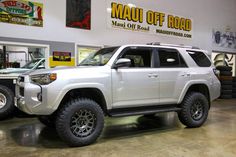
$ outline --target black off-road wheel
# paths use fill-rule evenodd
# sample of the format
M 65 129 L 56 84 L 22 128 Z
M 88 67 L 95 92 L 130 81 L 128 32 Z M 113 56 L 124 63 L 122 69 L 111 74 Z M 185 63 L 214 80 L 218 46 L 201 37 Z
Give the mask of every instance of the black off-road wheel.
M 208 116 L 209 107 L 209 103 L 207 99 L 203 94 L 196 92 L 189 92 L 185 97 L 181 105 L 182 110 L 178 113 L 179 120 L 185 125 L 190 128 L 194 128 L 202 126 L 206 120 Z
M 16 107 L 14 105 L 14 94 L 8 87 L 0 85 L 0 120 L 3 120 L 14 116 L 14 111 L 15 113 Z
M 77 146 L 83 146 L 91 144 L 95 142 L 100 135 L 103 129 L 104 125 L 104 115 L 102 110 L 100 106 L 94 101 L 90 99 L 84 98 L 80 98 L 78 99 L 72 100 L 66 104 L 58 111 L 56 119 L 56 129 L 58 134 L 61 138 L 64 141 L 70 146 L 74 147 Z

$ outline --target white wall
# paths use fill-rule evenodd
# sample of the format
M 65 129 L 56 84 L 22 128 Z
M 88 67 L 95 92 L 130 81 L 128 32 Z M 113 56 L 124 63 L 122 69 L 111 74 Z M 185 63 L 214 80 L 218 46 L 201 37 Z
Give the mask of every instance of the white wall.
M 127 3 L 133 3 L 141 7 L 182 16 L 193 18 L 193 28 L 194 30 L 193 39 L 180 39 L 180 38 L 146 34 L 142 33 L 110 29 L 107 28 L 106 18 L 107 12 L 106 10 L 107 6 L 107 0 L 92 0 L 92 29 L 91 31 L 65 27 L 66 15 L 66 0 L 60 0 L 56 1 L 50 0 L 31 0 L 44 3 L 44 27 L 42 28 L 25 26 L 0 23 L 0 37 L 9 37 L 33 39 L 44 40 L 68 42 L 74 42 L 81 45 L 85 44 L 94 45 L 117 45 L 131 43 L 144 43 L 158 41 L 169 43 L 182 44 L 198 46 L 204 49 L 211 51 L 212 49 L 211 45 L 212 41 L 212 28 L 219 28 L 224 29 L 229 25 L 233 31 L 236 31 L 236 1 L 234 0 L 181 0 L 175 0 L 171 1 L 161 0 L 158 1 L 154 0 L 143 1 L 137 0 L 128 0 Z

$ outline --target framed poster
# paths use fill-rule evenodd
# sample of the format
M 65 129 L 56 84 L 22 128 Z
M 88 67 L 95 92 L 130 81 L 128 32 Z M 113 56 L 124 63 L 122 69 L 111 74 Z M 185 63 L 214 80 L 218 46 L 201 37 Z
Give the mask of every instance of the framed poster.
M 214 50 L 218 50 L 231 52 L 231 51 L 235 52 L 236 48 L 236 31 L 233 31 L 229 28 L 225 29 L 226 30 L 222 29 L 213 29 L 212 34 L 212 41 Z
M 33 26 L 43 27 L 43 4 L 41 3 L 33 2 L 25 0 L 0 0 L 0 22 L 4 22 L 7 23 L 24 25 Z
M 71 60 L 71 53 L 69 52 L 60 52 L 56 51 L 54 52 L 53 53 L 53 61 L 57 61 L 70 62 Z
M 54 51 L 52 55 L 52 56 L 49 57 L 49 63 L 50 67 L 63 66 L 75 66 L 75 59 L 76 58 L 72 57 L 72 53 L 70 52 L 66 52 Z
M 66 7 L 66 26 L 69 27 L 84 29 L 86 29 L 90 30 L 91 28 L 91 0 L 67 0 Z

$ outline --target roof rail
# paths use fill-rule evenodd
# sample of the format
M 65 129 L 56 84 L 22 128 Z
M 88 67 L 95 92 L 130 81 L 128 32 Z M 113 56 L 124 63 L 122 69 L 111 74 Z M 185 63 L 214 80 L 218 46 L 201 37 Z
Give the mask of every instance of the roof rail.
M 176 47 L 185 48 L 196 49 L 200 49 L 200 48 L 193 46 L 187 46 L 182 44 L 178 45 L 174 44 L 169 44 L 158 42 L 153 42 L 151 43 L 147 43 L 147 45 L 158 45 L 163 46 Z

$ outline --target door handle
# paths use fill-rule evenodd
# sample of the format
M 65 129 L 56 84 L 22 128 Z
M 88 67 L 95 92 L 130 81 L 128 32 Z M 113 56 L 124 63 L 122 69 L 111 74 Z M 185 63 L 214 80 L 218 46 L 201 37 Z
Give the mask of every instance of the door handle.
M 180 76 L 184 77 L 186 76 L 189 77 L 191 75 L 189 73 L 185 73 Z
M 159 76 L 157 74 L 153 74 L 153 77 L 157 78 Z
M 147 77 L 152 78 L 157 78 L 159 76 L 156 74 L 151 73 L 147 75 L 149 76 Z

